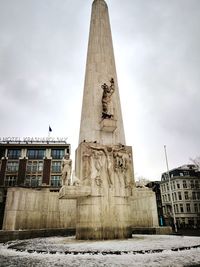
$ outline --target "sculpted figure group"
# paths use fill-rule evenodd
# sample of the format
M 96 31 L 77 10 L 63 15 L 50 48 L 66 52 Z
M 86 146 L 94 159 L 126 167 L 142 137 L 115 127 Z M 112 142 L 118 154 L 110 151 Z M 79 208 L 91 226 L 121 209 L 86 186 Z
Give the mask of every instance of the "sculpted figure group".
M 126 151 L 125 146 L 109 146 L 91 145 L 91 144 L 87 146 L 87 150 L 86 154 L 88 156 L 83 155 L 84 160 L 83 161 L 83 176 L 85 180 L 88 184 L 90 179 L 95 181 L 97 186 L 101 186 L 103 182 L 103 177 L 106 176 L 107 178 L 107 183 L 109 187 L 113 186 L 115 177 L 118 179 L 120 186 L 131 187 L 133 184 L 132 161 L 132 157 L 130 152 Z
M 96 186 L 101 187 L 104 181 L 111 188 L 117 181 L 121 187 L 132 187 L 133 183 L 132 162 L 132 158 L 131 153 L 126 150 L 124 146 L 103 146 L 97 145 L 85 144 L 85 151 L 82 156 L 83 160 L 83 165 L 81 177 L 81 181 L 74 175 L 71 181 L 72 160 L 69 158 L 69 154 L 66 154 L 62 161 L 61 168 L 62 166 L 62 186 L 79 185 L 91 185 L 93 180 L 95 182 Z M 106 180 L 103 178 L 106 177 Z

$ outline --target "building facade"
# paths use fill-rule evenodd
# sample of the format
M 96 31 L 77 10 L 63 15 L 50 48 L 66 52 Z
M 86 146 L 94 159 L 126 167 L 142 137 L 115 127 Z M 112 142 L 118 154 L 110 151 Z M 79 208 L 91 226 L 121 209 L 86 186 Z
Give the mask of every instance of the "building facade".
M 166 172 L 162 174 L 160 187 L 161 191 L 162 202 L 163 208 L 163 212 L 165 220 L 168 225 L 173 225 L 173 214 L 172 203 L 173 205 L 176 221 L 178 229 L 185 228 L 189 228 L 193 229 L 200 228 L 200 172 L 196 166 L 192 164 L 188 164 L 171 170 L 170 169 L 169 174 Z M 170 182 L 169 180 L 169 176 L 170 174 Z
M 70 155 L 70 145 L 66 143 L 66 141 L 23 141 L 14 142 L 12 141 L 1 141 L 0 144 L 0 228 L 2 227 L 5 207 L 7 192 L 8 188 L 13 187 L 29 188 L 42 190 L 43 189 L 47 190 L 49 187 L 49 191 L 58 192 L 61 186 L 61 166 L 63 157 L 67 154 Z

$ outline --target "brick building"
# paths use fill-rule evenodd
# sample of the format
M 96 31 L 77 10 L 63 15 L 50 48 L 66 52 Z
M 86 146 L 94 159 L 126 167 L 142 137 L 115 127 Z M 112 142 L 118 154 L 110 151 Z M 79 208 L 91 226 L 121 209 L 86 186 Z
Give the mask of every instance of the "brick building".
M 61 163 L 63 158 L 65 154 L 70 154 L 70 145 L 65 142 L 67 141 L 1 141 L 0 144 L 0 230 L 2 226 L 5 206 L 6 201 L 7 189 L 11 187 L 17 187 L 38 189 L 42 190 L 43 188 L 48 189 L 48 187 L 50 191 L 58 191 L 61 186 Z

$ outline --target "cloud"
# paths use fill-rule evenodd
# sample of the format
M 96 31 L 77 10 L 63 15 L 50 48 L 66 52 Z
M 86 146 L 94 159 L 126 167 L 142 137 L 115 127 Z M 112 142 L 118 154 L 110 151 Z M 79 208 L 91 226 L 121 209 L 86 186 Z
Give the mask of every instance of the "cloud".
M 199 156 L 200 146 L 199 136 L 200 130 L 199 107 L 200 93 L 199 89 L 200 79 L 200 34 L 199 30 L 200 16 L 200 0 L 177 0 L 169 1 L 145 0 L 127 1 L 115 0 L 107 0 L 109 9 L 122 107 L 126 134 L 127 144 L 133 146 L 135 167 L 135 171 L 138 175 L 153 179 L 159 179 L 161 172 L 165 171 L 163 145 L 166 144 L 169 150 L 171 168 L 187 163 L 190 157 Z M 51 124 L 55 135 L 68 136 L 74 150 L 77 145 L 83 88 L 91 6 L 91 1 L 53 0 L 36 1 L 24 0 L 15 1 L 0 1 L 0 119 L 1 123 L 0 135 L 42 136 L 47 133 L 48 125 Z

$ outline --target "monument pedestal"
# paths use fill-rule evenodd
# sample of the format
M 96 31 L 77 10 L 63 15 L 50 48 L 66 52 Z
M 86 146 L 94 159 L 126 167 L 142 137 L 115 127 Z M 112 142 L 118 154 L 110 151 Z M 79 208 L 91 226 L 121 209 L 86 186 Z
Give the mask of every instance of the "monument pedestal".
M 116 120 L 112 119 L 103 119 L 100 124 L 101 128 L 101 131 L 109 132 L 113 133 L 111 132 L 114 132 L 117 127 L 117 125 Z
M 77 216 L 76 227 L 76 238 L 86 240 L 91 239 L 95 240 L 102 239 L 122 239 L 131 237 L 132 232 L 131 229 L 131 216 L 130 199 L 133 183 L 132 154 L 131 147 L 119 145 L 108 146 L 95 143 L 82 142 L 78 147 L 76 153 L 76 176 L 80 182 L 80 186 L 63 186 L 60 191 L 60 198 L 71 199 L 77 199 L 77 205 L 76 212 Z
M 78 239 L 90 240 L 113 239 L 122 239 L 131 237 L 132 234 L 130 216 L 130 203 L 128 197 L 121 197 L 113 196 L 110 189 L 107 196 L 91 196 L 84 198 L 79 198 L 77 201 L 77 214 L 76 237 Z

